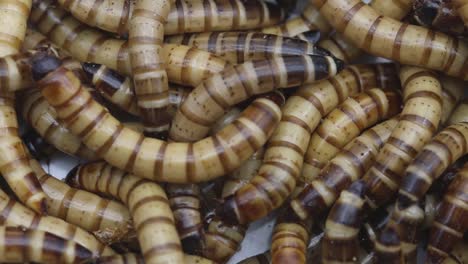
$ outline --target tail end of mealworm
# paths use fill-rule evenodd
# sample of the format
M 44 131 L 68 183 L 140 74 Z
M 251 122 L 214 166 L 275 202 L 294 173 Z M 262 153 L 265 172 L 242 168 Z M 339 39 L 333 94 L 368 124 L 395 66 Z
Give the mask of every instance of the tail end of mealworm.
M 345 62 L 344 61 L 337 58 L 333 57 L 334 60 L 336 65 L 337 71 L 338 72 L 342 71 L 346 66 Z
M 79 171 L 80 164 L 78 164 L 69 171 L 64 180 L 66 184 L 67 184 L 72 187 L 76 188 L 80 186 L 79 185 L 77 182 L 77 177 L 74 176 L 77 175 L 78 169 Z
M 231 196 L 227 197 L 222 205 L 216 209 L 216 215 L 220 216 L 223 221 L 224 222 L 231 225 L 238 225 L 240 224 L 238 214 L 238 210 L 235 198 L 232 194 Z
M 93 79 L 93 75 L 96 74 L 101 66 L 100 64 L 85 62 L 83 63 L 82 64 L 82 68 L 86 75 L 89 80 L 91 80 Z
M 305 39 L 306 40 L 311 43 L 316 43 L 320 40 L 321 36 L 321 34 L 319 30 L 314 30 L 310 31 L 302 33 L 302 35 Z
M 37 81 L 41 79 L 47 75 L 49 73 L 55 70 L 60 67 L 62 63 L 60 59 L 59 60 L 56 56 L 46 53 L 48 52 L 38 52 L 32 57 L 31 62 L 32 73 L 33 79 Z

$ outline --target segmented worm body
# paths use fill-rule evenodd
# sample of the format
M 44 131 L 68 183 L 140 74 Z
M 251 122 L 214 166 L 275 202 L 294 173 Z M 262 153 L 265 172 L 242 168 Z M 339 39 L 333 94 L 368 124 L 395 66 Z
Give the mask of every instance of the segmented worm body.
M 327 38 L 320 40 L 317 44 L 317 46 L 326 49 L 334 56 L 339 59 L 344 61 L 345 63 L 349 63 L 353 61 L 362 55 L 362 51 L 358 48 L 345 39 L 340 33 L 336 33 L 331 35 Z
M 383 146 L 398 123 L 398 119 L 390 119 L 365 131 L 359 136 L 346 145 L 343 150 L 334 157 L 320 173 L 316 179 L 308 184 L 306 186 L 297 197 L 291 201 L 291 206 L 297 216 L 304 220 L 313 216 L 317 217 L 324 213 L 335 201 L 338 197 L 340 192 L 344 190 L 354 181 L 362 177 L 372 164 L 380 149 Z
M 246 227 L 239 225 L 230 225 L 219 219 L 213 219 L 209 224 L 205 231 L 203 243 L 204 243 L 203 256 L 214 261 L 222 263 L 226 262 L 231 256 L 238 251 L 241 243 L 245 236 L 246 231 Z
M 223 175 L 239 167 L 245 160 L 262 146 L 273 132 L 281 116 L 281 111 L 276 103 L 267 99 L 259 99 L 253 102 L 235 122 L 218 133 L 212 136 L 194 143 L 168 143 L 157 139 L 145 138 L 142 134 L 125 127 L 94 100 L 73 74 L 62 67 L 58 67 L 60 63 L 54 57 L 48 57 L 49 63 L 54 65 L 55 70 L 44 69 L 45 61 L 37 59 L 34 67 L 35 71 L 48 74 L 37 83 L 44 96 L 56 110 L 59 117 L 70 131 L 81 138 L 83 142 L 99 156 L 111 164 L 141 177 L 174 183 L 184 183 L 206 181 Z
M 333 158 L 343 147 L 357 136 L 364 130 L 380 121 L 391 117 L 400 112 L 401 99 L 400 95 L 395 91 L 384 91 L 380 89 L 371 89 L 350 97 L 328 115 L 317 128 L 311 137 L 307 151 L 304 158 L 301 180 L 308 183 L 313 181 L 325 166 L 329 160 Z
M 325 224 L 325 234 L 322 243 L 322 263 L 357 263 L 359 259 L 359 243 L 358 238 L 359 228 L 361 225 L 363 209 L 365 202 L 364 196 L 366 187 L 364 182 L 360 180 L 355 182 L 346 190 L 342 192 L 333 207 L 332 207 Z
M 468 1 L 466 0 L 453 0 L 454 5 L 457 9 L 457 12 L 464 22 L 466 27 L 468 27 Z
M 30 154 L 36 159 L 39 160 L 48 160 L 57 150 L 56 148 L 52 146 L 48 143 L 33 129 L 28 129 L 21 137 Z
M 447 258 L 457 242 L 462 238 L 464 233 L 468 230 L 468 221 L 466 220 L 468 217 L 468 168 L 466 165 L 463 169 L 459 171 L 454 181 L 450 184 L 449 188 L 437 210 L 436 217 L 431 229 L 428 248 L 427 252 L 428 252 L 426 261 L 429 263 L 441 263 Z
M 312 1 L 322 14 L 332 25 L 338 32 L 342 33 L 350 41 L 358 47 L 373 55 L 398 61 L 403 64 L 413 65 L 441 71 L 449 75 L 463 79 L 468 79 L 468 45 L 464 42 L 452 37 L 417 26 L 405 24 L 380 14 L 360 0 L 314 0 Z
M 47 102 L 38 89 L 33 89 L 25 92 L 22 97 L 22 113 L 24 120 L 33 127 L 36 132 L 39 133 L 44 140 L 62 152 L 88 160 L 94 160 L 98 158 L 94 152 L 84 145 L 78 137 L 70 133 L 68 129 L 61 124 L 58 119 L 57 113 L 53 107 Z
M 413 7 L 414 11 L 412 17 L 416 22 L 418 24 L 426 27 L 435 29 L 439 31 L 458 36 L 466 35 L 468 32 L 462 20 L 456 10 L 453 4 L 453 1 L 425 0 L 418 0 L 414 2 Z
M 143 257 L 146 263 L 183 263 L 183 255 L 180 243 L 169 202 L 163 189 L 157 184 L 126 173 L 103 162 L 96 162 L 78 167 L 70 173 L 68 180 L 74 186 L 79 186 L 90 191 L 95 191 L 104 193 L 110 195 L 126 204 L 130 210 L 138 237 Z
M 321 118 L 330 112 L 349 96 L 374 87 L 399 87 L 396 79 L 394 65 L 376 65 L 370 66 L 362 65 L 348 67 L 339 74 L 326 80 L 304 86 L 289 98 L 283 109 L 283 118 L 275 132 L 270 139 L 263 163 L 258 173 L 249 183 L 238 190 L 234 195 L 227 198 L 219 212 L 226 221 L 242 223 L 246 223 L 261 218 L 282 204 L 295 188 L 297 178 L 301 171 L 304 155 L 310 139 L 310 135 L 318 125 Z
M 181 0 L 175 0 L 164 22 L 164 33 L 169 35 L 191 32 L 226 31 L 245 30 L 259 28 L 279 23 L 283 19 L 284 15 L 283 10 L 276 5 L 259 0 L 249 1 L 236 0 L 232 1 L 214 1 L 192 0 L 189 2 Z M 58 0 L 61 7 L 72 13 L 78 20 L 91 26 L 100 28 L 104 30 L 124 35 L 128 32 L 130 21 L 137 9 L 135 1 L 121 0 L 108 0 L 100 1 L 96 0 L 86 1 L 80 1 L 74 0 L 70 1 L 62 0 Z
M 0 32 L 0 57 L 4 57 L 10 55 L 18 53 L 23 42 L 26 30 L 27 24 L 27 20 L 31 9 L 32 1 L 30 0 L 20 0 L 16 1 L 4 1 L 0 2 L 0 11 L 2 15 L 0 19 L 0 25 L 2 25 Z
M 400 238 L 396 230 L 390 227 L 386 227 L 380 234 L 374 245 L 375 259 L 375 263 L 390 264 L 398 264 L 405 263 L 403 258 Z
M 91 63 L 83 63 L 83 70 L 88 76 L 97 91 L 106 99 L 116 105 L 121 109 L 129 113 L 137 116 L 139 115 L 138 108 L 133 89 L 133 81 L 128 77 L 122 75 L 116 71 L 102 65 Z M 169 115 L 173 116 L 181 104 L 189 94 L 189 90 L 175 85 L 170 85 L 169 92 L 169 104 L 166 110 Z
M 468 100 L 464 99 L 466 100 L 461 101 L 460 103 L 455 109 L 450 117 L 449 122 L 448 120 L 447 125 L 453 125 L 462 122 L 468 122 Z
M 391 17 L 397 20 L 401 20 L 402 19 L 410 12 L 412 8 L 413 0 L 371 0 L 370 4 L 369 4 L 375 11 L 384 16 Z
M 383 146 L 378 155 L 374 164 L 363 177 L 368 187 L 367 197 L 371 207 L 377 207 L 388 201 L 397 191 L 404 172 L 407 167 L 416 155 L 432 137 L 437 130 L 440 121 L 442 104 L 441 93 L 441 84 L 432 72 L 419 68 L 406 66 L 401 68 L 400 73 L 400 77 L 403 88 L 404 107 L 401 113 L 399 123 L 392 133 L 387 143 Z
M 48 1 L 39 1 L 31 13 L 30 21 L 36 25 L 38 30 L 45 35 L 56 45 L 69 53 L 75 58 L 80 61 L 92 62 L 105 65 L 126 75 L 131 75 L 131 66 L 127 41 L 111 38 L 101 32 L 83 25 L 73 17 L 62 10 L 57 8 Z M 169 81 L 183 85 L 195 86 L 212 74 L 219 72 L 226 67 L 227 63 L 223 60 L 210 53 L 186 46 L 165 44 L 162 53 L 166 56 L 163 60 L 168 62 L 166 69 Z
M 326 56 L 309 55 L 311 56 L 298 56 L 276 57 L 266 60 L 246 62 L 240 65 L 235 65 L 207 79 L 194 89 L 178 110 L 174 118 L 169 135 L 171 139 L 179 141 L 196 140 L 203 138 L 209 131 L 214 122 L 219 118 L 232 106 L 254 95 L 268 92 L 274 89 L 292 87 L 322 79 L 335 75 L 343 68 L 342 62 Z
M 11 55 L 0 58 L 0 92 L 4 93 L 7 92 L 13 92 L 24 89 L 32 87 L 33 81 L 30 72 L 30 66 L 28 62 L 29 57 L 31 54 L 27 52 Z
M 103 256 L 116 254 L 114 251 L 97 240 L 94 236 L 78 227 L 68 223 L 58 218 L 47 216 L 40 216 L 13 199 L 10 198 L 7 194 L 0 190 L 0 224 L 8 226 L 19 226 L 31 229 L 45 231 L 68 240 L 73 241 L 83 246 L 92 252 L 96 256 Z
M 276 35 L 267 34 L 258 32 L 208 32 L 206 33 L 200 33 L 179 35 L 166 38 L 164 42 L 175 44 L 180 44 L 194 47 L 215 54 L 229 62 L 235 64 L 244 63 L 245 61 L 262 60 L 277 56 L 300 55 L 329 55 L 328 51 L 318 48 L 311 43 L 300 39 L 283 37 Z
M 31 262 L 40 263 L 80 263 L 84 260 L 93 257 L 93 253 L 84 247 L 74 242 L 47 232 L 36 230 L 14 227 L 10 227 L 0 226 L 0 261 L 3 263 L 16 263 Z
M 442 76 L 440 80 L 443 88 L 442 91 L 442 109 L 441 120 L 440 125 L 446 125 L 449 119 L 454 120 L 458 118 L 459 113 L 453 113 L 461 100 L 464 96 L 465 82 L 458 79 L 444 76 Z M 463 120 L 459 120 L 459 122 Z

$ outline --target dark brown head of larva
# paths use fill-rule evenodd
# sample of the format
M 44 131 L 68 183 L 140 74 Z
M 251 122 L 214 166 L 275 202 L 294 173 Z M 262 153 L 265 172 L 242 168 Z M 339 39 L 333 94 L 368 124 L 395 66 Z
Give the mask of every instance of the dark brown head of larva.
M 52 55 L 47 52 L 39 52 L 35 54 L 34 54 L 32 58 L 31 59 L 31 66 L 33 79 L 37 81 L 42 79 L 43 78 L 49 73 L 55 70 L 61 66 L 62 65 L 62 61 L 58 58 L 56 56 Z

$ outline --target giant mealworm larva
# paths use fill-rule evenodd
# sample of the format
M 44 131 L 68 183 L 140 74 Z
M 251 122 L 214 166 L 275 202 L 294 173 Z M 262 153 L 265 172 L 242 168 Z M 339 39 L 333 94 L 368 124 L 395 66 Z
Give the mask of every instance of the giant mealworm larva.
M 57 111 L 59 117 L 70 131 L 81 138 L 83 142 L 99 156 L 111 164 L 145 178 L 174 183 L 182 183 L 206 181 L 223 175 L 237 168 L 251 155 L 263 145 L 272 133 L 280 119 L 281 112 L 276 102 L 266 99 L 259 99 L 253 102 L 235 122 L 216 134 L 203 140 L 193 143 L 168 143 L 164 141 L 149 138 L 145 138 L 142 134 L 125 127 L 92 98 L 88 91 L 84 89 L 79 80 L 69 71 L 60 66 L 60 62 L 56 58 L 37 56 L 33 65 L 34 76 L 46 76 L 37 83 L 44 96 Z
M 167 72 L 165 70 L 167 62 L 163 52 L 162 46 L 164 35 L 164 23 L 168 16 L 171 6 L 174 5 L 175 0 L 137 0 L 129 24 L 129 38 L 128 42 L 130 59 L 132 67 L 132 74 L 134 85 L 134 90 L 141 116 L 145 129 L 145 133 L 156 134 L 169 130 L 170 118 L 166 111 L 166 107 L 169 105 L 168 82 Z
M 427 0 L 418 0 L 414 2 L 413 7 L 414 11 L 412 17 L 416 22 L 418 24 L 426 27 L 435 29 L 439 31 L 454 35 L 459 36 L 467 35 L 468 31 L 453 5 L 453 1 Z
M 165 187 L 167 194 L 174 217 L 177 228 L 184 252 L 193 254 L 200 253 L 202 249 L 202 242 L 203 220 L 201 214 L 200 187 L 195 184 L 169 184 Z
M 123 110 L 131 114 L 138 116 L 139 114 L 137 104 L 133 90 L 133 81 L 128 77 L 122 75 L 116 71 L 102 65 L 91 63 L 83 63 L 82 67 L 85 73 L 86 73 L 96 89 L 102 96 Z M 170 116 L 174 116 L 177 110 L 181 104 L 189 94 L 189 90 L 172 84 L 171 83 L 169 91 L 169 104 L 167 111 Z
M 4 1 L 0 2 L 0 13 L 1 11 L 0 24 L 2 26 L 0 30 L 0 57 L 4 57 L 10 55 L 18 53 L 23 42 L 27 26 L 27 21 L 31 8 L 32 0 L 19 0 L 17 1 Z
M 311 43 L 300 39 L 283 37 L 280 36 L 256 32 L 209 32 L 205 33 L 201 33 L 178 35 L 169 37 L 164 40 L 168 43 L 179 44 L 190 46 L 213 53 L 233 64 L 237 64 L 252 60 L 262 60 L 270 58 L 274 56 L 303 55 L 329 55 L 329 52 L 315 46 Z
M 400 264 L 404 263 L 402 252 L 401 243 L 399 236 L 396 230 L 390 226 L 386 226 L 380 234 L 378 239 L 376 241 L 374 246 L 375 258 L 375 263 L 388 264 Z
M 364 182 L 360 180 L 351 184 L 349 188 L 342 192 L 336 202 L 331 209 L 325 224 L 325 235 L 322 242 L 322 263 L 358 263 L 359 259 L 359 246 L 358 235 L 362 217 L 365 200 L 364 196 L 366 187 Z
M 324 213 L 335 201 L 341 191 L 345 189 L 354 181 L 362 177 L 372 164 L 380 149 L 383 146 L 398 123 L 398 119 L 390 119 L 365 131 L 358 137 L 346 145 L 344 149 L 334 157 L 320 173 L 317 178 L 306 186 L 297 197 L 290 202 L 295 214 L 304 220 L 313 216 L 317 217 Z
M 105 65 L 122 73 L 127 75 L 131 75 L 131 66 L 127 41 L 111 38 L 101 32 L 83 25 L 73 17 L 62 10 L 56 7 L 49 1 L 39 1 L 31 13 L 30 21 L 36 25 L 38 30 L 49 38 L 54 44 L 68 52 L 75 58 L 80 61 L 89 61 Z M 170 81 L 176 83 L 183 85 L 195 86 L 213 73 L 219 72 L 226 67 L 227 63 L 223 60 L 210 53 L 186 46 L 166 44 L 163 47 L 163 54 L 167 54 L 165 60 L 168 62 L 166 70 Z
M 454 181 L 450 184 L 449 188 L 437 210 L 437 214 L 431 229 L 428 248 L 427 252 L 428 252 L 426 261 L 429 263 L 442 263 L 448 256 L 457 242 L 462 238 L 464 233 L 468 230 L 468 204 L 467 189 L 468 191 L 468 168 L 466 165 L 463 169 L 459 171 Z
M 35 213 L 30 209 L 25 207 L 20 203 L 11 198 L 4 192 L 0 190 L 0 224 L 8 226 L 18 226 L 45 231 L 53 234 L 68 240 L 74 241 L 90 250 L 95 256 L 100 256 L 112 255 L 116 253 L 111 249 L 100 242 L 91 234 L 76 226 L 68 223 L 58 218 L 47 216 L 41 216 Z
M 131 213 L 143 256 L 146 263 L 183 263 L 183 255 L 179 239 L 175 225 L 169 202 L 163 189 L 155 183 L 126 173 L 103 162 L 96 162 L 80 166 L 71 171 L 67 180 L 74 186 L 78 186 L 90 191 L 95 191 L 103 193 L 121 201 L 128 206 Z
M 468 1 L 466 0 L 453 0 L 453 2 L 456 8 L 459 15 L 462 19 L 463 20 L 466 27 L 468 27 Z
M 226 2 L 224 1 L 214 1 L 192 0 L 188 2 L 180 0 L 175 0 L 164 24 L 165 29 L 164 33 L 170 35 L 189 32 L 228 31 L 253 29 L 276 24 L 282 20 L 284 16 L 283 11 L 276 5 L 266 2 L 257 0 L 253 1 L 244 1 L 238 0 Z M 134 15 L 136 2 L 127 0 L 81 1 L 71 0 L 73 1 L 59 0 L 58 3 L 65 9 L 73 14 L 78 20 L 91 26 L 100 28 L 104 30 L 117 33 L 123 35 L 127 33 L 129 26 L 129 22 Z
M 464 96 L 465 82 L 455 78 L 450 77 L 442 76 L 440 80 L 443 88 L 442 91 L 442 109 L 441 120 L 440 125 L 445 125 L 449 119 L 454 119 L 458 115 L 454 111 L 460 101 Z
M 13 92 L 24 89 L 32 87 L 33 83 L 32 77 L 30 73 L 30 66 L 28 60 L 31 54 L 27 52 L 21 53 L 7 56 L 0 58 L 0 92 Z
M 329 160 L 333 158 L 343 147 L 357 136 L 364 130 L 380 121 L 391 117 L 400 112 L 401 99 L 400 95 L 395 91 L 384 91 L 380 89 L 370 89 L 347 99 L 327 116 L 317 128 L 311 137 L 307 151 L 304 157 L 301 180 L 308 183 L 314 180 Z
M 353 61 L 361 55 L 362 55 L 362 51 L 358 48 L 351 44 L 339 33 L 335 33 L 327 38 L 320 40 L 317 44 L 317 46 L 329 50 L 331 54 L 337 58 L 342 60 L 347 63 L 349 63 Z
M 34 128 L 36 132 L 38 132 L 44 140 L 62 152 L 88 160 L 94 160 L 98 158 L 95 153 L 84 145 L 78 137 L 70 133 L 64 126 L 59 123 L 55 109 L 50 106 L 38 89 L 32 89 L 25 92 L 22 97 L 22 113 L 24 120 Z
M 48 205 L 48 214 L 65 220 L 95 234 L 105 244 L 110 244 L 117 241 L 124 240 L 133 232 L 130 215 L 126 207 L 119 203 L 111 200 L 105 199 L 91 193 L 73 188 L 51 176 L 44 171 L 39 163 L 35 160 L 31 159 L 29 162 L 37 176 L 47 196 Z
M 412 8 L 413 0 L 371 0 L 370 4 L 369 5 L 376 11 L 382 15 L 385 16 L 391 17 L 397 20 L 401 20 L 402 19 L 410 12 Z
M 219 219 L 213 219 L 209 224 L 205 231 L 203 239 L 204 246 L 203 251 L 203 256 L 214 261 L 222 263 L 226 262 L 232 255 L 237 252 L 241 243 L 245 236 L 246 230 L 245 226 L 237 225 L 228 225 L 223 221 Z
M 370 65 L 350 66 L 337 75 L 326 80 L 304 86 L 289 98 L 283 109 L 283 117 L 278 127 L 270 138 L 263 162 L 258 174 L 249 183 L 238 190 L 234 195 L 227 198 L 219 212 L 225 220 L 231 222 L 246 223 L 261 218 L 282 204 L 295 188 L 296 179 L 301 171 L 304 155 L 310 139 L 310 135 L 318 125 L 321 119 L 349 96 L 374 87 L 386 88 L 399 86 L 396 76 L 394 65 Z
M 467 43 L 441 33 L 435 32 L 419 26 L 405 24 L 391 18 L 383 16 L 361 1 L 359 0 L 313 0 L 312 2 L 318 7 L 321 13 L 333 26 L 338 32 L 342 33 L 350 41 L 358 47 L 373 55 L 390 59 L 401 62 L 403 64 L 414 65 L 441 71 L 451 76 L 458 77 L 462 79 L 468 79 L 468 48 Z
M 232 106 L 254 95 L 268 92 L 277 88 L 286 88 L 308 83 L 335 75 L 342 69 L 344 63 L 329 56 L 309 55 L 311 56 L 296 56 L 276 57 L 269 59 L 257 61 L 251 61 L 230 67 L 220 73 L 210 77 L 193 90 L 178 110 L 174 118 L 169 135 L 171 139 L 179 141 L 197 140 L 206 136 L 214 122 L 219 118 Z
M 403 88 L 404 107 L 401 114 L 399 123 L 392 133 L 387 143 L 383 146 L 378 155 L 374 164 L 363 177 L 368 186 L 368 191 L 366 194 L 371 207 L 377 207 L 388 201 L 398 189 L 401 178 L 406 168 L 417 154 L 431 138 L 437 130 L 440 121 L 442 104 L 441 93 L 441 84 L 432 72 L 417 67 L 403 66 L 400 71 L 400 77 Z
M 93 253 L 84 247 L 74 242 L 44 231 L 14 227 L 0 226 L 0 261 L 3 263 L 22 263 L 26 262 L 43 263 L 54 263 L 58 264 L 67 263 L 80 263 L 82 261 L 93 257 Z

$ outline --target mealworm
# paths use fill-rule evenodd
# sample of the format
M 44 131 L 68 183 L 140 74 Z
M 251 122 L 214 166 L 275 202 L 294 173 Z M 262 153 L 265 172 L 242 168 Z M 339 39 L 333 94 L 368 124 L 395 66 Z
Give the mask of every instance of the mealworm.
M 468 27 L 468 1 L 466 0 L 453 0 L 453 3 L 455 7 L 457 10 L 458 14 L 462 19 L 467 27 Z
M 362 51 L 358 48 L 351 44 L 339 33 L 335 33 L 327 38 L 320 40 L 317 44 L 318 47 L 326 48 L 331 54 L 337 58 L 342 60 L 346 63 L 350 63 L 356 59 L 361 55 L 362 55 Z
M 202 248 L 203 224 L 203 220 L 201 214 L 200 189 L 198 185 L 194 184 L 169 184 L 165 187 L 167 194 L 174 217 L 176 225 L 184 252 L 195 254 L 201 252 Z
M 380 234 L 378 239 L 375 243 L 375 263 L 390 264 L 398 264 L 405 263 L 403 258 L 401 245 L 400 241 L 399 236 L 396 230 L 391 227 L 386 227 Z
M 192 183 L 209 180 L 225 174 L 239 167 L 244 161 L 264 144 L 278 124 L 281 114 L 279 107 L 275 102 L 264 98 L 254 101 L 235 122 L 218 133 L 212 136 L 194 143 L 168 143 L 164 141 L 149 138 L 145 138 L 142 134 L 125 127 L 92 98 L 87 90 L 83 88 L 79 81 L 73 74 L 62 67 L 58 67 L 59 63 L 56 58 L 38 56 L 33 65 L 33 70 L 38 73 L 34 76 L 46 76 L 37 83 L 44 96 L 56 110 L 59 117 L 70 131 L 81 138 L 83 142 L 100 157 L 115 166 L 133 173 L 138 176 L 154 180 L 175 183 Z
M 449 122 L 448 120 L 447 125 L 453 125 L 462 122 L 468 122 L 468 100 L 464 99 L 466 100 L 461 101 L 459 105 L 457 106 L 456 107 L 449 119 Z
M 27 52 L 7 56 L 0 58 L 0 92 L 13 92 L 24 89 L 32 87 L 33 83 L 32 77 L 30 73 L 30 65 L 28 64 L 28 60 L 31 54 Z
M 456 119 L 458 114 L 455 114 L 454 111 L 460 101 L 464 96 L 465 84 L 466 83 L 458 79 L 444 76 L 443 76 L 442 76 L 440 80 L 443 88 L 442 91 L 442 111 L 440 125 L 446 125 L 449 119 Z
M 363 209 L 365 202 L 364 196 L 366 187 L 364 182 L 360 180 L 351 184 L 349 188 L 342 192 L 334 205 L 331 209 L 325 224 L 325 234 L 322 243 L 322 263 L 357 263 L 359 259 L 359 243 L 358 238 L 359 228 L 361 225 Z
M 146 263 L 183 263 L 183 255 L 178 234 L 175 225 L 169 202 L 163 189 L 157 184 L 126 173 L 103 162 L 96 162 L 80 166 L 72 171 L 68 180 L 74 186 L 80 186 L 87 190 L 101 192 L 121 201 L 128 206 L 131 213 L 143 256 Z
M 320 12 L 332 25 L 337 31 L 341 33 L 356 46 L 373 55 L 397 61 L 403 64 L 419 66 L 435 70 L 441 71 L 451 76 L 458 77 L 462 79 L 468 79 L 468 45 L 464 42 L 441 33 L 435 32 L 419 26 L 405 24 L 391 18 L 379 15 L 375 10 L 359 0 L 313 0 L 313 2 Z
M 210 77 L 193 90 L 178 110 L 173 120 L 169 135 L 171 139 L 178 141 L 198 140 L 205 136 L 214 122 L 230 107 L 254 95 L 268 92 L 277 88 L 286 88 L 308 83 L 335 75 L 343 68 L 343 63 L 328 56 L 321 56 L 311 55 L 309 56 L 297 56 L 275 57 L 270 59 L 258 61 L 251 61 L 230 67 L 223 71 Z
M 214 134 L 218 132 L 238 118 L 241 114 L 243 109 L 240 107 L 233 107 L 214 123 L 210 130 L 209 134 Z
M 47 216 L 41 216 L 12 199 L 4 192 L 0 190 L 0 224 L 8 226 L 21 226 L 26 228 L 35 229 L 51 233 L 68 240 L 73 241 L 85 247 L 89 250 L 93 252 L 93 255 L 99 256 L 112 255 L 116 253 L 114 251 L 97 240 L 94 236 L 80 228 L 66 222 L 58 218 Z
M 302 55 L 329 55 L 329 52 L 324 47 L 320 48 L 315 46 L 311 43 L 300 39 L 283 37 L 276 35 L 267 34 L 258 32 L 209 32 L 205 33 L 199 33 L 178 35 L 165 38 L 165 42 L 175 44 L 180 44 L 190 46 L 213 53 L 231 63 L 236 64 L 244 63 L 245 61 L 260 60 L 271 58 L 275 56 Z
M 93 63 L 83 63 L 82 66 L 84 71 L 88 76 L 97 91 L 106 99 L 116 105 L 121 109 L 131 114 L 138 116 L 139 114 L 136 100 L 134 96 L 133 88 L 133 81 L 129 78 L 122 75 L 116 71 L 105 66 Z M 173 116 L 181 104 L 189 94 L 188 89 L 171 84 L 169 91 L 169 104 L 167 111 L 169 115 Z
M 38 26 L 36 28 L 56 45 L 68 52 L 75 58 L 80 61 L 87 61 L 105 65 L 126 75 L 131 75 L 131 66 L 127 41 L 111 38 L 101 32 L 86 26 L 82 24 L 72 16 L 57 8 L 49 1 L 39 1 L 31 13 L 30 22 Z M 178 45 L 164 44 L 162 53 L 167 56 L 164 60 L 168 62 L 166 69 L 170 81 L 182 85 L 195 86 L 212 74 L 219 72 L 226 67 L 227 63 L 214 55 L 194 48 Z
M 90 259 L 81 264 L 143 264 L 145 263 L 142 256 L 134 253 L 128 253 L 126 254 L 109 256 Z M 189 255 L 185 254 L 184 257 L 184 264 L 216 264 L 211 261 L 198 256 Z
M 466 36 L 468 32 L 456 10 L 453 5 L 453 1 L 445 1 L 423 0 L 418 0 L 414 2 L 413 7 L 414 11 L 412 15 L 413 20 L 418 24 L 426 27 L 435 29 L 439 31 L 458 36 Z
M 4 57 L 10 55 L 18 53 L 23 42 L 26 30 L 27 24 L 27 20 L 31 9 L 32 1 L 30 0 L 20 0 L 16 1 L 4 1 L 0 2 L 0 11 L 2 15 L 0 18 L 0 25 L 2 25 L 0 32 L 0 57 Z
M 401 99 L 400 95 L 395 91 L 390 90 L 386 91 L 374 88 L 350 97 L 346 100 L 328 115 L 317 128 L 311 137 L 307 151 L 304 157 L 304 163 L 302 169 L 301 181 L 308 183 L 315 179 L 327 162 L 335 156 L 343 147 L 357 136 L 364 130 L 380 121 L 391 117 L 400 112 Z
M 413 0 L 371 0 L 370 4 L 369 4 L 375 11 L 384 16 L 392 17 L 393 18 L 397 20 L 403 19 L 412 9 Z
M 37 263 L 80 263 L 84 260 L 93 257 L 92 252 L 80 245 L 74 242 L 47 232 L 22 228 L 0 226 L 0 261 L 3 263 L 21 263 L 31 261 Z
M 442 103 L 441 94 L 441 85 L 437 78 L 430 72 L 424 69 L 413 67 L 405 66 L 400 69 L 400 77 L 403 88 L 404 107 L 400 116 L 400 120 L 397 126 L 393 131 L 388 141 L 379 152 L 373 165 L 366 173 L 363 178 L 368 187 L 367 198 L 371 207 L 377 207 L 388 201 L 396 193 L 403 174 L 405 170 L 412 160 L 437 131 L 440 120 Z
M 385 143 L 396 126 L 399 121 L 394 118 L 377 125 L 365 131 L 359 136 L 346 145 L 343 150 L 334 157 L 320 173 L 316 179 L 308 184 L 306 186 L 296 198 L 291 201 L 291 206 L 297 216 L 304 220 L 312 216 L 317 217 L 324 213 L 335 201 L 341 191 L 345 189 L 354 181 L 362 177 L 372 164 L 380 149 Z
M 241 243 L 245 236 L 246 230 L 245 226 L 237 225 L 228 225 L 223 221 L 219 219 L 213 219 L 209 224 L 205 231 L 203 243 L 204 243 L 203 256 L 209 259 L 213 260 L 217 262 L 222 263 L 226 262 L 232 255 L 237 252 Z
M 132 235 L 133 229 L 130 214 L 125 206 L 117 202 L 102 198 L 94 194 L 84 191 L 69 187 L 68 185 L 58 180 L 45 172 L 37 161 L 31 159 L 29 162 L 37 176 L 47 196 L 48 206 L 48 213 L 53 216 L 60 218 L 95 234 L 99 240 L 105 244 L 109 244 L 126 239 Z
M 462 238 L 464 233 L 468 230 L 468 204 L 467 189 L 468 191 L 468 168 L 466 165 L 463 169 L 459 171 L 454 181 L 450 184 L 449 188 L 437 210 L 437 214 L 431 229 L 426 261 L 429 263 L 442 263 L 448 256 L 457 242 Z
M 60 123 L 58 119 L 57 113 L 54 108 L 52 108 L 42 95 L 39 89 L 32 89 L 25 92 L 22 97 L 22 104 L 21 109 L 24 120 L 33 127 L 35 131 L 39 133 L 44 140 L 59 150 L 70 155 L 79 157 L 88 160 L 94 160 L 98 158 L 95 153 L 84 145 L 78 137 L 72 134 L 62 125 Z
M 39 160 L 47 160 L 57 151 L 54 147 L 50 145 L 33 129 L 28 129 L 21 137 L 30 154 L 35 158 Z
M 267 27 L 260 30 L 264 33 L 282 36 L 289 37 L 294 37 L 302 33 L 317 30 L 324 33 L 330 32 L 332 29 L 326 20 L 320 13 L 313 5 L 309 4 L 303 11 L 300 16 L 288 20 L 284 23 L 279 25 Z
M 226 198 L 219 212 L 226 221 L 231 222 L 246 223 L 260 218 L 266 215 L 274 209 L 279 207 L 291 193 L 295 189 L 296 179 L 301 171 L 304 155 L 310 139 L 310 135 L 318 125 L 321 119 L 349 96 L 370 88 L 377 87 L 385 88 L 398 86 L 393 65 L 368 65 L 350 66 L 334 77 L 312 84 L 303 87 L 290 97 L 283 108 L 283 118 L 270 139 L 263 163 L 257 175 L 246 185 L 241 188 L 232 196 Z
M 282 20 L 284 16 L 283 10 L 276 5 L 261 1 L 244 1 L 238 0 L 226 2 L 224 1 L 213 1 L 191 0 L 190 2 L 179 0 L 175 0 L 164 24 L 164 34 L 169 35 L 177 34 L 188 32 L 229 31 L 253 29 L 276 24 Z M 74 1 L 58 0 L 61 7 L 72 13 L 78 20 L 91 26 L 100 28 L 107 31 L 125 35 L 128 31 L 130 19 L 134 16 L 136 2 L 127 0 L 121 1 L 112 0 L 96 1 Z

